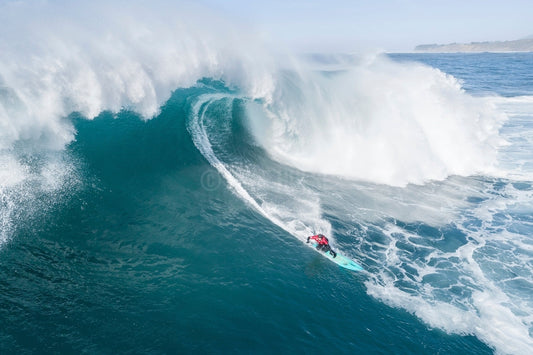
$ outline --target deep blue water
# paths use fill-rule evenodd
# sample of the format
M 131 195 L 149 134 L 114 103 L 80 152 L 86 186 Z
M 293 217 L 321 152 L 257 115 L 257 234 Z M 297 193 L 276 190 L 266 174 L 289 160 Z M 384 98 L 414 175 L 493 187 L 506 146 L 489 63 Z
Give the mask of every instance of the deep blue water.
M 468 91 L 480 95 L 485 94 L 497 94 L 506 97 L 533 95 L 533 88 L 531 84 L 533 80 L 533 73 L 531 69 L 533 62 L 533 53 L 476 53 L 466 54 L 462 53 L 418 54 L 414 53 L 402 54 L 389 54 L 389 56 L 397 60 L 414 60 L 426 63 L 458 78 L 463 80 L 463 87 Z
M 62 152 L 46 155 L 25 149 L 23 141 L 14 150 L 17 161 L 28 169 L 42 172 L 48 161 L 58 161 L 71 169 L 58 187 L 48 188 L 35 178 L 1 189 L 5 240 L 0 247 L 0 354 L 39 353 L 266 353 L 457 354 L 524 353 L 532 349 L 533 219 L 533 183 L 525 168 L 519 178 L 476 174 L 397 186 L 304 171 L 273 157 L 273 153 L 255 141 L 250 106 L 256 104 L 222 82 L 203 80 L 188 88 L 177 88 L 156 117 L 146 121 L 133 111 L 105 112 L 90 120 L 75 112 L 66 118 L 75 128 L 75 137 Z M 505 98 L 533 96 L 533 54 L 390 54 L 394 62 L 418 61 L 461 79 L 467 95 L 495 98 L 509 117 L 500 132 L 517 149 L 506 148 L 506 157 L 533 160 L 524 150 L 529 147 L 533 113 L 527 100 L 509 103 Z M 334 248 L 362 263 L 366 271 L 359 274 L 340 268 L 302 243 L 302 235 L 311 230 L 331 232 Z M 516 344 L 504 345 L 514 332 L 522 334 Z M 316 225 L 307 213 L 320 205 Z M 512 134 L 517 121 L 524 136 Z M 498 322 L 504 326 L 492 332 L 489 324 Z

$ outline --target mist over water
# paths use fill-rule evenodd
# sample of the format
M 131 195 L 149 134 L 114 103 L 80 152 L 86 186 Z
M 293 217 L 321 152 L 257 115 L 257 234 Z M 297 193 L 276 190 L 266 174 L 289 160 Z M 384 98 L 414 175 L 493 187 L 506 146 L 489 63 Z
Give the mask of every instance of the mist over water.
M 155 290 L 139 304 L 164 304 L 181 316 L 161 293 L 177 289 L 184 295 L 207 287 L 221 292 L 239 276 L 219 266 L 244 267 L 244 257 L 228 259 L 242 242 L 254 256 L 245 269 L 253 274 L 241 283 L 254 289 L 241 296 L 241 305 L 204 296 L 190 298 L 191 309 L 218 309 L 210 319 L 222 334 L 229 324 L 247 335 L 250 319 L 218 324 L 224 311 L 236 315 L 248 306 L 254 322 L 296 309 L 298 325 L 293 330 L 302 350 L 317 346 L 308 329 L 336 329 L 328 336 L 348 347 L 374 337 L 348 331 L 373 301 L 352 294 L 358 286 L 379 302 L 380 312 L 391 312 L 383 303 L 417 316 L 396 315 L 398 323 L 423 321 L 417 330 L 433 340 L 433 327 L 465 338 L 441 338 L 444 349 L 458 349 L 464 341 L 481 353 L 487 349 L 467 339 L 472 335 L 499 353 L 521 354 L 533 350 L 532 252 L 532 113 L 530 88 L 508 91 L 520 74 L 512 75 L 504 93 L 498 83 L 486 82 L 480 63 L 516 61 L 515 71 L 526 70 L 529 57 L 400 57 L 371 54 L 307 56 L 283 53 L 251 31 L 193 3 L 93 2 L 84 5 L 65 2 L 1 2 L 0 17 L 5 35 L 0 40 L 0 248 L 2 260 L 26 260 L 12 255 L 35 257 L 40 272 L 33 272 L 32 263 L 20 267 L 28 279 L 55 294 L 52 278 L 39 276 L 56 272 L 47 255 L 69 255 L 54 263 L 88 279 L 109 275 L 121 286 L 132 283 L 140 290 Z M 325 263 L 321 281 L 335 280 L 334 286 L 308 285 L 308 270 L 296 269 L 308 256 L 299 242 L 318 232 L 329 235 L 335 249 L 361 263 L 366 271 L 354 278 Z M 314 305 L 290 303 L 305 291 L 336 309 L 351 309 L 344 317 L 347 327 L 335 327 L 329 315 L 318 314 L 305 321 Z M 269 290 L 253 265 L 270 265 L 273 257 L 281 257 L 279 268 L 291 271 L 291 277 L 273 276 L 280 292 Z M 10 290 L 2 304 L 29 302 L 23 291 L 12 298 L 21 276 L 11 273 L 0 283 Z M 406 350 L 419 340 L 406 339 L 397 324 L 384 332 Z M 91 302 L 64 284 L 65 300 L 82 298 L 80 312 L 95 311 Z M 112 288 L 99 292 L 98 312 L 112 304 Z M 258 236 L 289 247 L 290 253 L 263 248 Z M 179 275 L 197 267 L 201 282 L 191 285 Z M 21 345 L 13 328 L 6 327 L 0 338 Z M 173 329 L 181 333 L 198 319 L 192 311 L 183 316 L 190 321 Z M 73 255 L 87 255 L 87 270 L 72 262 Z M 439 345 L 423 342 L 412 349 L 440 349 Z M 276 302 L 269 311 L 251 305 L 267 303 L 273 298 Z M 269 327 L 275 335 L 284 325 L 276 321 Z M 35 329 L 27 325 L 21 327 L 29 339 Z M 95 319 L 95 324 L 121 324 L 121 315 L 115 323 Z M 77 334 L 76 324 L 66 326 L 66 333 Z M 234 238 L 230 243 L 217 242 L 228 234 Z M 201 270 L 203 264 L 215 264 L 214 270 Z M 366 327 L 380 334 L 371 319 Z M 366 344 L 363 353 L 381 348 Z M 180 243 L 186 234 L 199 238 Z M 360 301 L 361 307 L 354 312 L 350 307 Z M 218 183 L 207 187 L 205 177 Z M 245 349 L 237 338 L 235 349 Z M 136 309 L 124 316 L 135 318 Z

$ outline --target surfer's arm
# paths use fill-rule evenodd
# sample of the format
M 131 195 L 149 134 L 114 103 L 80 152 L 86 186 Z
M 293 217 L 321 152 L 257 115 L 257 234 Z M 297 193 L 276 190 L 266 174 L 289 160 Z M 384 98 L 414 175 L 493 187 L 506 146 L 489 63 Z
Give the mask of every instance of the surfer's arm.
M 318 235 L 312 235 L 314 236 L 307 237 L 307 242 L 308 244 L 310 240 L 313 240 L 318 241 Z

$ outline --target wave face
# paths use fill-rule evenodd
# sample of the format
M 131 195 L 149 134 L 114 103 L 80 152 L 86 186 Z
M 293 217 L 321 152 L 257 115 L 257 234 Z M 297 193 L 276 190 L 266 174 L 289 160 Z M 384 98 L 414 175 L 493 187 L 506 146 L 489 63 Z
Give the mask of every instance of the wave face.
M 428 349 L 472 352 L 527 353 L 533 351 L 531 289 L 533 278 L 531 247 L 533 185 L 531 88 L 521 81 L 519 92 L 506 90 L 528 70 L 528 54 L 509 56 L 337 55 L 304 57 L 280 53 L 252 33 L 196 5 L 134 2 L 96 2 L 80 5 L 58 2 L 5 2 L 0 5 L 0 17 L 7 35 L 0 42 L 0 257 L 2 273 L 1 317 L 19 325 L 0 327 L 0 345 L 12 352 L 26 347 L 35 349 L 107 352 L 128 349 L 177 352 L 213 351 L 225 346 L 241 350 L 286 342 L 287 331 L 298 349 L 373 352 L 384 350 L 378 342 L 417 353 Z M 298 241 L 317 231 L 330 235 L 334 248 L 362 263 L 367 271 L 355 280 L 321 259 L 299 269 L 311 257 Z M 336 324 L 328 311 L 309 314 L 318 301 L 329 304 L 332 313 L 345 315 L 343 325 Z M 72 338 L 47 333 L 50 343 L 35 335 L 58 326 Z M 125 323 L 140 325 L 126 330 L 131 345 L 117 340 Z M 192 340 L 193 344 L 167 342 L 170 333 Z M 406 324 L 424 337 L 416 340 L 405 335 Z M 166 322 L 169 331 L 153 330 L 153 322 Z M 249 324 L 264 327 L 266 318 L 268 331 L 258 335 Z M 513 75 L 498 75 L 493 66 L 507 68 Z M 96 324 L 98 329 L 90 338 L 83 335 Z M 397 315 L 387 305 L 408 311 Z M 326 336 L 333 344 L 316 344 Z M 293 313 L 289 324 L 280 315 Z M 426 327 L 443 329 L 449 337 Z
M 76 130 L 67 116 L 74 112 L 91 119 L 106 111 L 133 110 L 146 119 L 154 117 L 176 88 L 193 86 L 200 78 L 208 77 L 222 80 L 231 86 L 237 86 L 250 97 L 267 97 L 272 85 L 270 65 L 259 46 L 235 27 L 206 10 L 190 4 L 167 4 L 163 2 L 148 10 L 142 1 L 108 3 L 103 1 L 96 1 L 89 4 L 73 4 L 66 1 L 50 2 L 8 2 L 0 3 L 0 17 L 5 35 L 0 42 L 0 156 L 0 166 L 5 173 L 0 174 L 0 192 L 4 206 L 1 214 L 3 230 L 0 240 L 3 244 L 10 238 L 13 215 L 22 197 L 37 196 L 34 184 L 43 185 L 44 190 L 69 184 L 61 172 L 76 171 L 75 167 L 63 149 L 75 139 Z M 33 164 L 31 160 L 40 160 L 43 164 Z M 241 54 L 244 47 L 250 57 Z

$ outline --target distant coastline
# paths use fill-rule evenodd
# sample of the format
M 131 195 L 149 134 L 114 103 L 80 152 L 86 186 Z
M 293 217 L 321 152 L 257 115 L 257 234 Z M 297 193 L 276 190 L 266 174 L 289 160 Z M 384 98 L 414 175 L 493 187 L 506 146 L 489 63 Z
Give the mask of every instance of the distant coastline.
M 529 37 L 524 39 L 508 41 L 496 41 L 482 42 L 462 43 L 440 44 L 425 44 L 416 46 L 414 50 L 416 52 L 445 53 L 470 52 L 533 52 L 533 37 Z

